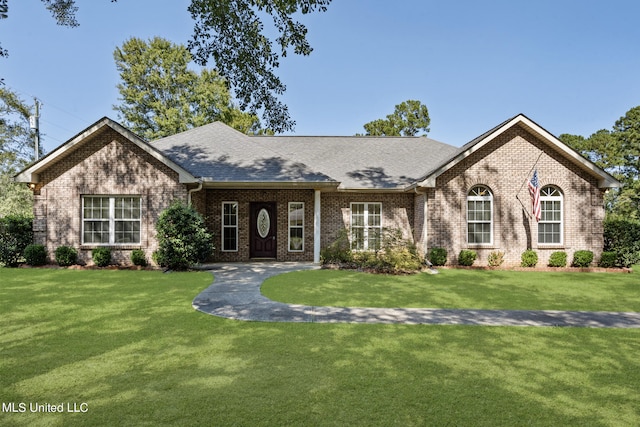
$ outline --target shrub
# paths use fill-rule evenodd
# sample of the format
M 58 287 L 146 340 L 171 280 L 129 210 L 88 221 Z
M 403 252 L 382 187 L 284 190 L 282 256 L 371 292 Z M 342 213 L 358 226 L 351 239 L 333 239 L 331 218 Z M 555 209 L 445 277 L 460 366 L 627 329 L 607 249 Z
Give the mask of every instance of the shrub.
M 32 218 L 24 215 L 8 215 L 0 219 L 0 265 L 12 267 L 17 266 L 21 260 L 26 247 L 33 242 L 32 222 Z
M 521 258 L 521 266 L 524 267 L 535 267 L 537 264 L 538 260 L 538 256 L 536 252 L 530 249 L 522 253 Z
M 59 246 L 55 251 L 55 259 L 57 264 L 64 267 L 73 265 L 77 263 L 77 256 L 78 256 L 77 252 L 74 248 L 67 246 Z
M 446 249 L 437 247 L 431 249 L 428 256 L 430 262 L 435 266 L 442 266 L 446 264 L 447 260 L 447 253 Z
M 175 270 L 185 270 L 195 263 L 204 262 L 213 252 L 212 236 L 206 229 L 202 216 L 192 208 L 181 203 L 174 203 L 161 213 L 156 224 L 159 246 L 157 253 L 157 261 L 160 266 Z
M 38 266 L 45 265 L 47 261 L 46 249 L 45 249 L 44 245 L 38 244 L 30 244 L 25 248 L 24 253 L 24 257 L 27 264 L 34 266 Z
M 588 267 L 593 261 L 594 256 L 592 251 L 584 250 L 577 250 L 574 254 L 572 265 L 576 267 Z
M 488 261 L 489 266 L 493 267 L 497 267 L 503 264 L 504 260 L 504 252 L 496 251 L 494 251 L 489 254 Z
M 619 255 L 615 252 L 606 251 L 602 253 L 601 258 L 599 264 L 600 267 L 609 268 L 615 267 L 617 262 L 618 256 Z
M 550 257 L 548 265 L 551 267 L 565 267 L 567 263 L 567 256 L 566 252 L 562 251 L 557 251 L 559 252 L 553 252 Z
M 92 249 L 92 258 L 96 266 L 100 267 L 104 267 L 108 266 L 111 262 L 111 252 L 110 248 L 104 247 L 100 247 Z
M 473 250 L 461 250 L 458 257 L 458 261 L 460 265 L 465 266 L 472 266 L 477 257 L 477 253 Z
M 133 265 L 140 266 L 144 267 L 147 266 L 147 262 L 145 254 L 143 250 L 140 249 L 136 249 L 131 252 L 130 259 Z
M 347 229 L 343 229 L 338 232 L 336 239 L 328 246 L 321 250 L 321 260 L 323 264 L 338 263 L 348 263 L 352 262 L 353 255 L 350 246 Z
M 608 252 L 615 252 L 617 256 L 616 264 L 625 267 L 640 263 L 640 221 L 636 220 L 612 218 L 604 221 L 604 250 Z

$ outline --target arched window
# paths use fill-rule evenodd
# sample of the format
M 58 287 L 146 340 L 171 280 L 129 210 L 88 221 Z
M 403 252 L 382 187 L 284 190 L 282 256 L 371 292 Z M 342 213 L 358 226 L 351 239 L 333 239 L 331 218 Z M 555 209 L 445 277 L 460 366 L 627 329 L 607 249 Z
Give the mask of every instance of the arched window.
M 472 188 L 469 192 L 467 198 L 467 212 L 468 244 L 493 244 L 493 195 L 487 186 L 479 185 Z
M 541 211 L 541 217 L 538 223 L 538 244 L 563 244 L 563 196 L 560 190 L 554 186 L 546 186 L 541 189 L 540 197 Z

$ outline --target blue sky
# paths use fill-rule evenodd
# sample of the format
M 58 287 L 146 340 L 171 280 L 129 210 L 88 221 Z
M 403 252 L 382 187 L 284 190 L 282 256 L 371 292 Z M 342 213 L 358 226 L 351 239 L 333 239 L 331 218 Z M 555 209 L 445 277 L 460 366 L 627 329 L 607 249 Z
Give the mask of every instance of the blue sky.
M 334 0 L 327 12 L 300 17 L 309 29 L 308 37 L 315 51 L 308 57 L 289 56 L 283 59 L 278 73 L 288 87 L 283 99 L 296 123 L 296 135 L 351 135 L 363 131 L 363 123 L 391 114 L 396 104 L 408 99 L 418 99 L 429 108 L 431 123 L 430 137 L 458 147 L 515 114 L 523 113 L 551 132 L 587 135 L 610 126 L 630 109 L 640 104 L 640 2 L 633 0 L 546 0 L 526 1 Z M 34 95 L 42 101 L 41 128 L 45 150 L 50 151 L 105 115 L 118 120 L 112 106 L 118 102 L 118 76 L 112 56 L 114 49 L 132 36 L 148 39 L 156 35 L 186 45 L 194 25 L 187 11 L 189 0 L 158 1 L 154 0 L 77 0 L 80 27 L 71 29 L 57 26 L 40 0 L 9 0 L 9 18 L 0 22 L 0 40 L 11 56 L 0 60 L 0 75 L 8 86 L 30 103 Z

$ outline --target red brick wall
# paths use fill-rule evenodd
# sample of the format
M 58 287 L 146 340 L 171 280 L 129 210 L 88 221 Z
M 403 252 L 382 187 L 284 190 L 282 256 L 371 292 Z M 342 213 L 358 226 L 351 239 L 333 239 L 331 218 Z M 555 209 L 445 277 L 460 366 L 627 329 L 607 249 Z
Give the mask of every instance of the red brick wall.
M 155 219 L 175 199 L 186 201 L 186 187 L 178 183 L 178 174 L 110 128 L 106 127 L 93 134 L 76 149 L 52 165 L 40 174 L 41 183 L 36 190 L 34 213 L 35 214 L 34 229 L 36 242 L 46 245 L 50 259 L 54 258 L 54 250 L 61 245 L 70 245 L 78 250 L 80 262 L 91 262 L 91 251 L 95 246 L 81 245 L 81 195 L 141 195 L 142 217 L 140 245 L 111 247 L 114 262 L 129 264 L 130 250 L 139 248 L 144 250 L 151 262 L 151 254 L 157 247 L 155 235 Z
M 206 189 L 193 195 L 194 205 L 203 215 L 210 231 L 214 233 L 214 243 L 215 247 L 214 260 L 224 262 L 248 261 L 250 257 L 249 238 L 250 229 L 249 218 L 251 202 L 275 202 L 277 213 L 276 225 L 277 235 L 277 261 L 313 261 L 314 213 L 314 190 L 235 190 Z M 221 251 L 222 202 L 238 202 L 238 252 L 225 252 Z M 288 202 L 304 202 L 304 252 L 288 252 Z
M 382 204 L 382 226 L 386 228 L 403 230 L 405 238 L 413 240 L 412 232 L 415 220 L 414 211 L 414 193 L 408 193 L 337 193 L 322 193 L 321 198 L 322 237 L 321 246 L 326 247 L 334 241 L 342 229 L 349 228 L 350 222 L 350 203 L 355 202 L 378 202 Z
M 537 251 L 540 265 L 546 265 L 550 254 L 555 251 L 567 251 L 569 263 L 575 251 L 584 249 L 593 251 L 597 260 L 601 253 L 603 245 L 602 222 L 604 217 L 603 194 L 594 179 L 571 163 L 522 127 L 517 126 L 504 133 L 446 172 L 438 178 L 436 188 L 429 190 L 427 203 L 429 212 L 427 240 L 429 247 L 443 247 L 448 250 L 449 262 L 456 263 L 458 254 L 461 249 L 471 248 L 477 251 L 479 257 L 475 264 L 486 265 L 489 253 L 493 251 L 505 252 L 506 264 L 519 265 L 522 252 L 530 247 Z M 538 172 L 541 186 L 554 185 L 560 188 L 563 193 L 563 210 L 564 244 L 555 246 L 545 246 L 537 244 L 537 222 L 530 216 L 531 202 L 526 183 L 531 178 L 534 165 Z M 469 190 L 476 184 L 488 185 L 494 196 L 494 217 L 493 246 L 471 246 L 467 244 L 466 197 Z

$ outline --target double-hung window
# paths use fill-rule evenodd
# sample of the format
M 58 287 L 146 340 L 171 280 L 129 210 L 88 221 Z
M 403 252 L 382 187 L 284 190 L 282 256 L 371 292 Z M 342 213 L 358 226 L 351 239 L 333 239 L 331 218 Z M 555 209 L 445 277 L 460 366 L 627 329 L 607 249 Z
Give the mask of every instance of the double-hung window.
M 493 196 L 488 187 L 480 185 L 472 188 L 469 192 L 467 198 L 467 227 L 468 231 L 467 236 L 469 244 L 492 244 L 493 228 Z
M 378 250 L 381 244 L 382 226 L 382 208 L 381 203 L 351 203 L 351 248 L 355 250 Z
M 541 189 L 540 197 L 541 211 L 541 217 L 538 223 L 538 244 L 550 244 L 563 245 L 563 235 L 562 231 L 563 227 L 563 198 L 562 194 L 558 188 L 553 186 L 546 186 Z
M 304 252 L 304 202 L 289 202 L 288 207 L 288 217 L 289 239 L 288 247 L 290 252 Z
M 141 200 L 139 196 L 82 196 L 82 243 L 96 245 L 114 245 L 141 244 Z
M 222 251 L 229 252 L 234 252 L 238 250 L 238 202 L 222 202 Z

